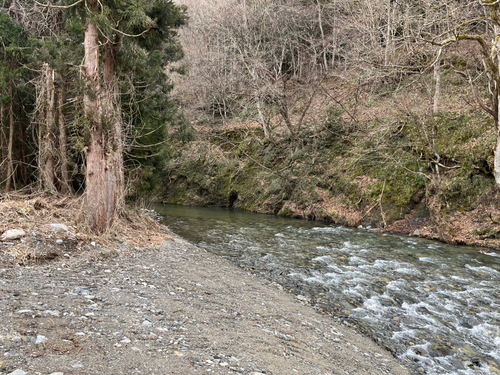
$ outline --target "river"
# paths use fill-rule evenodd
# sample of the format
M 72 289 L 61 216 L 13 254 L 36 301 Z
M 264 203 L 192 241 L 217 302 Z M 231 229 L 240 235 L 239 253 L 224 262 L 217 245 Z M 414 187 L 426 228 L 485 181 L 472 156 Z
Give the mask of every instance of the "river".
M 405 364 L 419 373 L 434 374 L 483 374 L 500 373 L 500 253 L 476 248 L 451 246 L 423 239 L 400 235 L 380 235 L 328 224 L 215 208 L 201 208 L 155 204 L 154 209 L 164 217 L 164 222 L 174 232 L 213 253 L 229 258 L 252 271 L 257 272 L 278 282 L 304 299 L 308 299 L 352 324 L 389 350 Z

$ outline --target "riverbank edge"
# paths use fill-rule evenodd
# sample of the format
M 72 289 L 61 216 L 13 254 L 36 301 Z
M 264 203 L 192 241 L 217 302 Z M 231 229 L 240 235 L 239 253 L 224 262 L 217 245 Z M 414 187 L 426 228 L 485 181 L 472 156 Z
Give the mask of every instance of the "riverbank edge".
M 322 203 L 306 205 L 303 209 L 297 203 L 288 201 L 277 213 L 256 204 L 250 210 L 236 204 L 231 207 L 223 205 L 215 205 L 205 201 L 196 195 L 192 196 L 185 190 L 186 197 L 181 205 L 195 207 L 215 207 L 247 211 L 260 214 L 275 215 L 302 220 L 330 223 L 348 228 L 364 230 L 375 235 L 392 234 L 405 235 L 427 239 L 457 246 L 465 246 L 493 250 L 500 253 L 500 239 L 484 237 L 475 229 L 464 229 L 470 222 L 480 226 L 483 222 L 485 227 L 495 223 L 489 218 L 498 214 L 495 207 L 481 207 L 469 212 L 457 212 L 447 216 L 445 211 L 437 210 L 432 203 L 428 206 L 424 200 L 415 206 L 407 208 L 408 214 L 404 214 L 404 219 L 387 221 L 385 226 L 372 225 L 372 221 L 381 221 L 381 214 L 369 216 L 371 209 L 363 210 L 351 207 L 347 209 L 336 204 L 326 205 Z M 179 205 L 180 204 L 167 198 L 155 203 Z M 345 215 L 341 216 L 337 214 L 328 214 L 328 212 L 344 211 Z M 336 197 L 335 201 L 339 201 L 342 197 Z

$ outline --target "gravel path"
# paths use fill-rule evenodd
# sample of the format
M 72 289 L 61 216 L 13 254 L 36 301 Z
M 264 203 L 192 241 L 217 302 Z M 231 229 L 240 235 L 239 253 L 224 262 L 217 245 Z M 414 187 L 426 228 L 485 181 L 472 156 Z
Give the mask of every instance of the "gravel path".
M 43 265 L 16 267 L 6 264 L 0 265 L 0 374 L 120 374 L 254 374 L 410 374 L 397 361 L 367 338 L 359 335 L 330 317 L 319 313 L 293 296 L 284 292 L 279 285 L 246 272 L 229 261 L 211 254 L 177 237 L 156 249 L 137 252 L 131 255 L 121 254 L 93 261 L 82 255 L 68 254 Z

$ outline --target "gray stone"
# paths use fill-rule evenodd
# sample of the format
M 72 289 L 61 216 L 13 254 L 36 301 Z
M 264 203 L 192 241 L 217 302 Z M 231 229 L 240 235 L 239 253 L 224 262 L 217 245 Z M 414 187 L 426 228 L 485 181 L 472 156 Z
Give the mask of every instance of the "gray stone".
M 2 235 L 0 238 L 1 241 L 7 241 L 19 239 L 25 236 L 27 234 L 23 231 L 25 230 L 17 229 L 11 229 L 13 230 L 8 230 L 2 234 Z
M 50 375 L 64 375 L 64 373 L 62 372 L 56 372 L 49 374 Z
M 414 236 L 418 236 L 416 237 L 420 236 L 421 233 L 420 230 L 419 231 L 418 229 L 414 231 L 412 235 Z
M 15 371 L 8 374 L 9 375 L 26 375 L 27 373 L 21 369 L 19 369 L 15 370 Z
M 33 310 L 25 309 L 24 310 L 20 310 L 16 311 L 16 313 L 21 314 L 32 314 L 33 312 Z
M 84 287 L 80 287 L 76 288 L 73 292 L 73 294 L 90 294 L 90 292 L 88 288 Z
M 56 244 L 61 245 L 65 242 L 61 239 L 57 239 L 56 242 Z
M 59 317 L 61 315 L 59 311 L 55 310 L 46 310 L 42 312 L 44 313 L 43 314 L 47 315 L 47 316 L 51 315 L 49 316 Z
M 67 232 L 69 229 L 66 225 L 62 224 L 58 224 L 54 223 L 56 224 L 50 224 L 48 225 L 53 232 L 58 233 L 63 232 Z

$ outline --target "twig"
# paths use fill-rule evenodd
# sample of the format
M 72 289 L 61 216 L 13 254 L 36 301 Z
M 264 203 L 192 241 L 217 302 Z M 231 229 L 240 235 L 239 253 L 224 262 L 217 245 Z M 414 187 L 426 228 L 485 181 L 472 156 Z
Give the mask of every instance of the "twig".
M 34 2 L 38 5 L 44 7 L 46 7 L 58 9 L 68 9 L 73 7 L 84 1 L 85 0 L 79 0 L 76 2 L 72 4 L 65 6 L 63 6 L 51 5 L 49 1 L 49 4 L 42 4 L 35 0 Z

